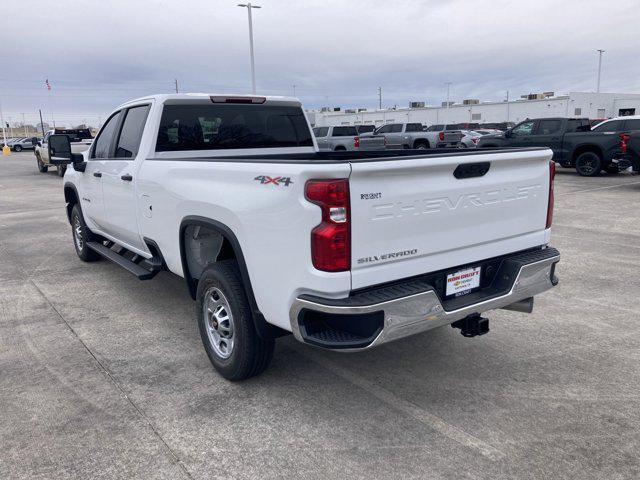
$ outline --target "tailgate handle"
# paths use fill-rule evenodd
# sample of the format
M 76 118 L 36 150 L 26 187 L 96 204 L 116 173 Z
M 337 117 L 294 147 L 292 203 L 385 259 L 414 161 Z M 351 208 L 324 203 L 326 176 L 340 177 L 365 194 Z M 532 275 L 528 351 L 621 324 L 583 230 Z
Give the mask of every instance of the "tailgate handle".
M 485 175 L 489 171 L 490 167 L 490 162 L 479 162 L 481 163 L 462 164 L 458 165 L 455 170 L 454 173 L 455 178 L 459 179 L 468 178 L 480 177 Z

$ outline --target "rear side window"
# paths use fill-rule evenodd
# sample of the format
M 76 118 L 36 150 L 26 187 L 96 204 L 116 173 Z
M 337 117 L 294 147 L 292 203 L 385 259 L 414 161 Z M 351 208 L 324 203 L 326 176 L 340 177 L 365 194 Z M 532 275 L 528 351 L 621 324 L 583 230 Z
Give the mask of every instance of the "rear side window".
M 145 104 L 144 106 L 134 107 L 127 110 L 125 118 L 118 142 L 115 157 L 122 158 L 132 158 L 137 155 L 144 127 L 150 106 Z
M 122 112 L 118 112 L 112 116 L 103 127 L 95 141 L 95 146 L 92 158 L 110 158 L 110 149 L 116 130 L 121 113 Z
M 427 128 L 426 131 L 432 132 L 433 131 L 440 131 L 444 130 L 444 125 L 439 124 L 437 125 L 432 125 Z
M 356 127 L 334 127 L 332 134 L 333 137 L 356 136 L 358 134 L 357 131 Z
M 420 132 L 424 129 L 423 128 L 422 124 L 418 123 L 410 123 L 406 125 L 405 133 L 406 132 Z
M 625 121 L 624 129 L 627 130 L 640 130 L 640 119 L 631 119 Z
M 539 135 L 549 135 L 557 133 L 561 130 L 561 120 L 557 120 L 540 120 L 538 124 L 537 133 Z
M 311 132 L 300 107 L 257 105 L 226 104 L 164 105 L 155 151 L 179 151 L 266 148 L 313 146 Z
M 592 127 L 592 131 L 599 132 L 615 132 L 622 131 L 623 127 L 623 120 L 613 120 L 611 121 L 607 121 L 600 124 L 593 128 Z
M 329 129 L 329 127 L 317 127 L 313 129 L 314 135 L 317 137 L 326 137 L 328 133 Z

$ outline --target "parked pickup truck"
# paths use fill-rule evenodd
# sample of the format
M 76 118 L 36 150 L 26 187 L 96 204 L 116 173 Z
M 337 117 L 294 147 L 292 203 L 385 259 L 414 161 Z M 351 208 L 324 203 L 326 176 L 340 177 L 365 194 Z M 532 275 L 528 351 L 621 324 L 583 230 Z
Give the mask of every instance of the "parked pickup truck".
M 48 146 L 52 165 L 69 165 L 64 178 L 64 195 L 76 254 L 85 262 L 108 258 L 144 281 L 164 269 L 184 278 L 195 305 L 195 315 L 204 347 L 215 368 L 227 379 L 240 380 L 262 372 L 271 361 L 276 337 L 291 332 L 300 342 L 328 349 L 358 351 L 444 325 L 452 325 L 469 337 L 486 333 L 489 326 L 482 313 L 497 308 L 531 312 L 534 296 L 556 285 L 555 267 L 560 258 L 557 250 L 548 246 L 553 208 L 553 165 L 549 149 L 463 152 L 456 150 L 353 152 L 319 152 L 300 102 L 294 98 L 191 94 L 153 95 L 123 104 L 111 114 L 88 151 L 74 154 L 67 135 L 50 135 Z
M 523 121 L 502 135 L 487 135 L 480 138 L 478 142 L 478 148 L 543 146 L 550 148 L 553 152 L 553 159 L 564 167 L 575 167 L 579 174 L 585 176 L 598 176 L 603 169 L 612 174 L 629 167 L 628 162 L 619 162 L 617 155 L 619 148 L 619 142 L 618 133 L 628 130 L 640 129 L 640 119 L 634 119 L 622 117 L 603 122 L 591 129 L 589 119 L 552 118 L 543 118 Z
M 93 140 L 90 129 L 68 129 L 56 128 L 45 133 L 43 139 L 39 140 L 34 136 L 32 140 L 34 147 L 34 153 L 36 157 L 37 165 L 39 172 L 44 173 L 48 171 L 48 167 L 52 165 L 49 161 L 48 150 L 48 140 L 50 136 L 54 134 L 59 135 L 67 135 L 71 143 L 73 153 L 80 153 L 88 149 Z M 64 176 L 66 165 L 57 165 L 57 172 L 59 176 Z
M 424 132 L 422 123 L 392 123 L 380 127 L 370 133 L 364 133 L 360 134 L 360 145 L 362 150 L 371 150 L 383 148 L 392 149 L 422 149 L 435 148 L 438 142 L 438 132 Z
M 318 147 L 320 151 L 352 151 L 360 148 L 358 132 L 356 126 L 327 126 L 325 127 L 315 127 L 313 131 Z

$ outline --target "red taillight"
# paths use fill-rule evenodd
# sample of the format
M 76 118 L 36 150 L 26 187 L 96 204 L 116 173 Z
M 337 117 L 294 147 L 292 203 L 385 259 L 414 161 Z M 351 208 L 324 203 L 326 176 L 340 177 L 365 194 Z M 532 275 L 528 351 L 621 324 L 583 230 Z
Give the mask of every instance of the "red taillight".
M 621 153 L 623 154 L 627 154 L 628 148 L 628 142 L 630 139 L 630 135 L 626 134 L 621 134 L 619 135 L 620 139 L 620 145 Z
M 305 197 L 311 202 L 320 206 L 322 214 L 322 222 L 311 231 L 311 254 L 314 267 L 319 270 L 330 272 L 348 271 L 350 267 L 350 215 L 349 186 L 348 179 L 334 179 L 330 180 L 309 180 L 305 187 Z
M 556 167 L 554 161 L 549 161 L 549 188 L 548 207 L 546 225 L 547 229 L 551 227 L 553 220 L 554 198 L 554 182 Z
M 359 148 L 360 146 L 360 141 L 359 136 L 355 136 L 354 139 L 354 148 Z
M 384 146 L 387 146 L 388 144 L 388 142 L 386 137 L 387 136 L 383 137 L 384 142 Z
M 439 135 L 439 139 L 440 141 L 444 141 L 444 132 L 440 132 Z
M 476 137 L 472 137 L 471 140 L 474 144 L 477 144 L 478 140 L 478 138 Z

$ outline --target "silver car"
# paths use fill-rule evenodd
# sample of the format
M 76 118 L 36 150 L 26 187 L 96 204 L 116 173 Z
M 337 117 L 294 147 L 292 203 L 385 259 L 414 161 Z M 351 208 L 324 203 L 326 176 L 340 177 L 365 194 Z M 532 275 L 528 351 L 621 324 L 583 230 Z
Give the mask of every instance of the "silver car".
M 437 146 L 441 148 L 476 148 L 478 140 L 483 136 L 475 131 L 467 130 L 448 130 L 440 133 L 439 135 L 440 141 Z
M 18 152 L 25 150 L 34 150 L 34 145 L 31 138 L 22 138 L 9 143 L 8 144 L 13 151 Z
M 320 151 L 351 151 L 358 150 L 360 146 L 357 128 L 354 126 L 330 126 L 328 127 L 315 127 L 313 131 Z

